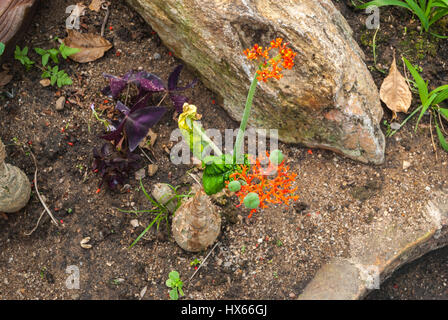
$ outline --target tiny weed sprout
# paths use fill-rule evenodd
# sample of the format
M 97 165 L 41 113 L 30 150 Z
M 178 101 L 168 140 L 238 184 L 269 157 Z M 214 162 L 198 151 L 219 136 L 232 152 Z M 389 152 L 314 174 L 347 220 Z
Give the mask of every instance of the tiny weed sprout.
M 28 56 L 29 49 L 26 46 L 22 49 L 17 45 L 14 55 L 15 59 L 19 61 L 23 65 L 28 72 L 33 65 L 42 70 L 41 79 L 50 79 L 50 83 L 52 86 L 56 85 L 60 88 L 63 86 L 73 84 L 72 80 L 64 70 L 60 70 L 58 65 L 59 61 L 58 56 L 61 55 L 65 60 L 69 56 L 80 51 L 78 48 L 71 48 L 61 44 L 59 48 L 54 48 L 47 50 L 39 48 L 34 48 L 34 51 L 41 56 L 41 62 L 42 66 L 37 65 L 36 62 L 31 60 Z M 50 58 L 56 65 L 52 67 L 48 63 Z
M 418 17 L 424 30 L 427 32 L 429 32 L 430 27 L 435 23 L 444 17 L 448 15 L 448 0 L 417 0 L 419 1 L 411 0 L 373 0 L 356 7 L 360 9 L 364 9 L 373 6 L 381 7 L 386 6 L 397 6 L 405 8 L 409 10 Z M 445 38 L 447 37 L 431 33 L 438 37 Z
M 171 288 L 169 295 L 171 300 L 177 300 L 179 299 L 179 295 L 184 297 L 183 289 L 182 291 L 183 283 L 180 279 L 179 273 L 174 270 L 169 273 L 169 277 L 166 281 L 166 286 L 170 288 Z
M 4 52 L 5 48 L 5 47 L 4 43 L 0 42 L 0 56 L 2 56 Z
M 126 213 L 136 213 L 134 214 L 143 213 L 149 213 L 155 216 L 152 221 L 134 241 L 129 248 L 132 248 L 152 227 L 155 223 L 157 231 L 159 229 L 161 222 L 165 221 L 168 231 L 169 229 L 169 218 L 171 213 L 167 206 L 168 206 L 170 202 L 174 202 L 176 204 L 175 209 L 172 214 L 179 208 L 182 202 L 182 198 L 189 197 L 192 195 L 188 194 L 178 194 L 177 190 L 178 187 L 169 186 L 174 192 L 174 196 L 165 203 L 165 205 L 158 202 L 149 195 L 147 191 L 144 187 L 142 182 L 140 179 L 140 186 L 145 196 L 150 202 L 153 206 L 153 208 L 148 210 L 123 210 L 118 208 L 119 211 Z
M 251 49 L 247 49 L 243 52 L 249 60 L 258 61 L 258 66 L 248 93 L 242 119 L 232 154 L 223 154 L 220 150 L 207 135 L 197 120 L 201 119 L 201 115 L 197 113 L 197 107 L 186 102 L 183 106 L 183 113 L 179 116 L 178 125 L 184 138 L 192 151 L 194 156 L 200 160 L 205 168 L 202 180 L 204 191 L 209 195 L 216 194 L 226 187 L 240 198 L 240 205 L 244 204 L 250 211 L 249 218 L 259 208 L 266 208 L 267 203 L 284 204 L 288 205 L 290 200 L 295 200 L 299 198 L 293 193 L 298 189 L 292 187 L 296 177 L 295 173 L 289 173 L 289 167 L 284 165 L 284 157 L 280 150 L 274 150 L 270 156 L 267 152 L 268 167 L 261 167 L 261 161 L 266 162 L 263 155 L 255 159 L 255 166 L 251 166 L 249 160 L 253 156 L 243 153 L 243 142 L 258 81 L 266 82 L 272 79 L 278 80 L 282 78 L 284 69 L 291 69 L 294 65 L 294 59 L 297 53 L 293 52 L 280 37 L 270 42 L 270 47 L 263 47 L 256 44 Z M 210 149 L 214 152 L 214 156 L 205 156 Z
M 428 112 L 430 116 L 430 125 L 433 120 L 439 142 L 443 149 L 448 152 L 448 143 L 445 137 L 447 133 L 444 126 L 443 122 L 448 120 L 448 107 L 442 107 L 442 103 L 446 103 L 448 100 L 448 85 L 443 85 L 429 92 L 428 87 L 428 83 L 424 81 L 416 69 L 407 59 L 403 58 L 406 65 L 413 77 L 419 94 L 421 105 L 417 108 L 400 124 L 400 128 L 411 118 L 415 116 L 418 112 L 419 114 L 415 128 L 415 132 L 424 114 Z M 394 134 L 399 130 L 393 130 L 389 136 Z
M 190 262 L 190 266 L 194 267 L 202 263 L 201 262 L 201 261 L 196 258 L 194 260 Z

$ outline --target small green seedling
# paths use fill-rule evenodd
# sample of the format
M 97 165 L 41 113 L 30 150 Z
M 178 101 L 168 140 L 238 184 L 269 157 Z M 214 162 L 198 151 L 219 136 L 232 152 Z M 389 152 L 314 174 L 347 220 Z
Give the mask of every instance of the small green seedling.
M 434 122 L 434 126 L 441 146 L 444 150 L 448 152 L 448 143 L 445 137 L 446 131 L 445 131 L 443 122 L 448 120 L 448 108 L 442 107 L 442 103 L 446 103 L 448 99 L 448 85 L 443 85 L 435 89 L 430 92 L 428 88 L 428 81 L 425 82 L 417 70 L 407 59 L 403 58 L 403 60 L 414 79 L 417 87 L 420 99 L 421 105 L 417 108 L 399 125 L 401 129 L 407 121 L 418 113 L 419 114 L 415 128 L 415 131 L 417 131 L 418 126 L 423 116 L 427 111 L 430 115 L 430 123 Z M 393 131 L 389 136 L 393 136 L 399 129 Z
M 57 85 L 59 88 L 65 85 L 70 85 L 73 83 L 72 80 L 64 70 L 59 70 L 59 66 L 56 64 L 59 64 L 59 55 L 66 59 L 71 55 L 76 53 L 80 51 L 80 49 L 68 47 L 62 44 L 58 48 L 54 48 L 46 50 L 39 48 L 34 48 L 34 51 L 41 56 L 41 62 L 42 66 L 37 65 L 36 62 L 31 60 L 28 56 L 29 49 L 26 45 L 22 50 L 19 46 L 16 46 L 15 54 L 14 55 L 16 60 L 20 61 L 22 65 L 24 65 L 27 71 L 29 71 L 33 65 L 40 69 L 42 72 L 41 79 L 50 79 L 50 83 L 52 86 Z M 57 65 L 53 66 L 53 67 L 48 64 L 50 59 Z
M 0 42 L 0 56 L 2 56 L 4 52 L 5 48 L 5 47 L 4 43 Z
M 29 71 L 35 62 L 31 60 L 28 56 L 28 52 L 29 50 L 27 46 L 26 46 L 22 49 L 21 50 L 19 46 L 16 46 L 16 51 L 15 49 L 14 55 L 15 59 L 19 61 L 24 65 L 26 70 Z
M 180 279 L 179 273 L 176 271 L 171 271 L 169 274 L 169 279 L 166 280 L 166 286 L 172 289 L 169 293 L 171 300 L 178 300 L 179 298 L 179 294 L 184 297 L 183 289 L 182 291 L 183 283 Z
M 155 215 L 155 217 L 149 225 L 142 232 L 130 246 L 129 248 L 132 248 L 151 228 L 155 223 L 157 231 L 162 221 L 166 221 L 165 222 L 169 231 L 169 216 L 171 215 L 170 211 L 166 206 L 159 203 L 154 199 L 150 196 L 144 187 L 142 182 L 140 179 L 140 186 L 146 198 L 150 201 L 154 208 L 147 210 L 124 210 L 117 208 L 120 211 L 126 213 L 132 213 L 136 214 L 141 213 L 149 213 Z M 173 189 L 175 195 L 167 202 L 175 201 L 176 205 L 176 211 L 182 203 L 182 198 L 192 197 L 192 194 L 178 194 L 177 191 L 178 187 L 169 186 Z
M 196 258 L 191 262 L 190 261 L 190 266 L 194 267 L 200 264 L 202 262 Z

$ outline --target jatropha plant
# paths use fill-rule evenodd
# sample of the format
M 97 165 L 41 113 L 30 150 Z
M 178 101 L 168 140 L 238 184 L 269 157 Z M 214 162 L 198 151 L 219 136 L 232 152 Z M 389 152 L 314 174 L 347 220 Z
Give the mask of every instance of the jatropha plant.
M 252 81 L 248 94 L 242 119 L 232 154 L 223 154 L 220 150 L 206 134 L 198 121 L 202 117 L 197 112 L 196 106 L 185 103 L 183 107 L 183 112 L 179 117 L 178 124 L 184 138 L 188 143 L 193 155 L 200 160 L 205 167 L 202 182 L 204 190 L 208 195 L 215 194 L 226 188 L 235 193 L 240 199 L 238 206 L 243 205 L 250 210 L 250 218 L 258 208 L 266 208 L 268 203 L 278 204 L 282 203 L 288 205 L 290 201 L 296 201 L 299 197 L 294 194 L 298 188 L 292 187 L 296 177 L 296 173 L 290 173 L 280 149 L 254 159 L 253 155 L 243 154 L 243 146 L 244 134 L 246 129 L 258 81 L 266 82 L 270 79 L 280 80 L 283 76 L 282 71 L 293 67 L 295 54 L 280 37 L 271 42 L 269 47 L 262 47 L 256 44 L 250 49 L 243 51 L 247 58 L 259 62 L 257 71 Z M 204 156 L 211 149 L 215 152 L 213 156 Z M 267 166 L 261 164 L 267 162 Z M 277 51 L 276 55 L 271 53 Z
M 145 71 L 135 72 L 131 70 L 121 77 L 105 74 L 104 75 L 109 81 L 109 85 L 101 91 L 105 95 L 118 100 L 115 109 L 121 112 L 122 118 L 118 121 L 100 120 L 93 106 L 92 111 L 97 118 L 104 123 L 108 132 L 100 137 L 110 142 L 105 143 L 100 150 L 95 149 L 93 170 L 100 173 L 103 178 L 100 185 L 105 181 L 112 190 L 118 187 L 128 175 L 130 171 L 138 167 L 139 155 L 133 153 L 143 139 L 147 136 L 149 129 L 159 122 L 167 110 L 167 106 L 159 106 L 168 95 L 176 111 L 181 112 L 183 104 L 187 102 L 188 98 L 182 95 L 181 92 L 194 86 L 197 81 L 195 80 L 184 87 L 178 87 L 179 78 L 183 65 L 178 65 L 170 75 L 167 84 L 157 76 Z M 158 93 L 162 95 L 160 102 L 155 106 L 148 105 L 153 95 Z M 131 86 L 137 87 L 137 94 L 133 97 L 128 97 Z M 121 99 L 122 92 L 126 92 L 123 103 Z M 130 100 L 130 107 L 125 104 Z

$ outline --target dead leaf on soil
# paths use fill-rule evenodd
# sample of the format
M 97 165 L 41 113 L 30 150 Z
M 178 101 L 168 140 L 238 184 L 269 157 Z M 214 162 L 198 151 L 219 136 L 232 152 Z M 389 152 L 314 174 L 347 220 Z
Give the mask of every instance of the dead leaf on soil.
M 145 148 L 149 150 L 153 147 L 157 138 L 157 133 L 154 132 L 150 129 L 148 132 L 147 136 L 141 141 L 139 145 L 141 148 Z
M 80 63 L 84 63 L 94 61 L 102 57 L 106 51 L 112 48 L 112 44 L 107 40 L 99 35 L 90 33 L 82 33 L 72 30 L 67 30 L 68 36 L 62 42 L 67 46 L 73 48 L 77 48 L 81 50 L 81 51 L 75 54 L 69 56 L 69 58 L 75 61 Z
M 106 1 L 104 0 L 92 0 L 89 6 L 89 9 L 93 11 L 99 12 L 101 8 L 101 5 Z
M 407 112 L 411 104 L 412 100 L 412 95 L 407 83 L 405 79 L 397 69 L 395 55 L 389 71 L 389 74 L 384 80 L 381 86 L 380 91 L 380 98 L 393 113 L 392 121 L 397 117 L 397 112 Z
M 8 71 L 3 71 L 1 72 L 0 73 L 0 87 L 7 85 L 12 79 L 14 77 L 10 74 L 8 74 Z

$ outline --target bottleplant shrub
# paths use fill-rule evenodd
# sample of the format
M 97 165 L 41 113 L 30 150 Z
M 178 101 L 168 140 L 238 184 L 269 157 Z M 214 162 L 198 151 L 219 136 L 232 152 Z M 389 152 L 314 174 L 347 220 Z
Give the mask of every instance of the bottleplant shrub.
M 251 49 L 247 49 L 243 52 L 249 60 L 258 61 L 258 67 L 251 84 L 246 101 L 242 119 L 234 147 L 233 154 L 224 154 L 205 133 L 198 121 L 201 117 L 197 112 L 197 107 L 186 102 L 183 106 L 183 113 L 179 116 L 178 125 L 194 156 L 201 160 L 205 167 L 202 181 L 205 192 L 210 195 L 217 193 L 226 187 L 240 198 L 240 202 L 237 206 L 243 205 L 250 210 L 249 218 L 259 208 L 266 208 L 268 203 L 288 205 L 290 201 L 298 200 L 298 196 L 294 194 L 298 189 L 293 187 L 297 174 L 289 172 L 289 167 L 284 165 L 284 156 L 280 150 L 273 151 L 271 155 L 266 154 L 267 160 L 264 155 L 254 160 L 255 166 L 250 166 L 249 155 L 243 153 L 242 146 L 258 81 L 266 82 L 271 79 L 279 80 L 283 77 L 282 70 L 291 69 L 294 65 L 295 54 L 280 37 L 270 42 L 270 47 L 263 47 L 255 44 Z M 202 156 L 209 147 L 214 151 L 215 156 Z M 268 163 L 267 167 L 261 165 L 266 159 Z

